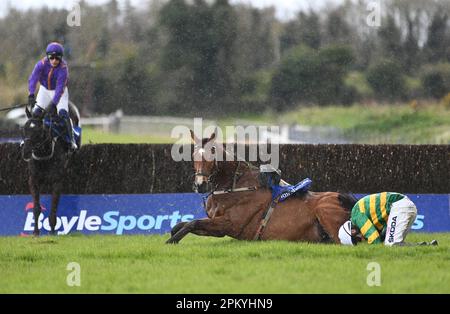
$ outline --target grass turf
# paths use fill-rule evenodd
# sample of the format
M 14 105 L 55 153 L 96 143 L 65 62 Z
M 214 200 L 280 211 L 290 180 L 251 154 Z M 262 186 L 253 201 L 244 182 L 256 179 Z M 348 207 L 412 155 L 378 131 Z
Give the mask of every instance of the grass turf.
M 255 114 L 242 114 L 219 119 L 218 123 L 224 132 L 226 127 L 238 124 L 254 124 L 273 125 L 298 123 L 303 125 L 320 126 L 332 126 L 340 129 L 343 136 L 356 143 L 387 144 L 405 143 L 410 144 L 450 144 L 450 110 L 441 105 L 435 104 L 421 105 L 416 107 L 406 104 L 398 105 L 355 105 L 347 107 L 339 106 L 313 107 L 302 107 L 280 114 L 271 113 Z M 119 134 L 104 132 L 88 127 L 83 127 L 83 144 L 115 143 L 175 143 L 178 139 L 170 137 L 170 134 L 163 135 L 141 134 Z
M 147 134 L 142 135 L 140 134 L 120 134 L 105 132 L 88 127 L 83 127 L 82 140 L 82 145 L 89 144 L 102 144 L 106 143 L 111 144 L 126 143 L 141 144 L 146 143 L 159 144 L 174 143 L 177 139 L 170 138 L 170 134 L 166 136 L 163 136 Z
M 189 235 L 178 245 L 164 245 L 168 235 L 137 236 L 71 235 L 67 236 L 32 238 L 8 237 L 0 238 L 0 293 L 217 293 L 417 293 L 450 293 L 450 234 L 425 234 L 413 233 L 408 236 L 409 241 L 438 239 L 440 245 L 436 247 L 397 247 L 371 246 L 364 244 L 354 247 L 273 241 L 267 242 L 252 242 L 238 241 L 228 238 L 208 238 Z M 78 262 L 81 268 L 81 286 L 69 287 L 65 280 L 72 271 L 66 269 L 69 262 Z M 378 262 L 381 268 L 381 286 L 367 286 L 367 277 L 371 271 L 366 268 L 370 262 Z
M 383 144 L 450 144 L 450 110 L 441 105 L 433 104 L 413 106 L 409 104 L 396 105 L 355 105 L 347 107 L 341 106 L 323 106 L 300 107 L 280 114 L 268 113 L 257 115 L 241 115 L 237 117 L 229 117 L 221 122 L 221 126 L 233 124 L 241 119 L 247 119 L 247 124 L 251 122 L 270 125 L 298 123 L 302 125 L 321 126 L 332 126 L 340 129 L 345 137 L 356 143 Z

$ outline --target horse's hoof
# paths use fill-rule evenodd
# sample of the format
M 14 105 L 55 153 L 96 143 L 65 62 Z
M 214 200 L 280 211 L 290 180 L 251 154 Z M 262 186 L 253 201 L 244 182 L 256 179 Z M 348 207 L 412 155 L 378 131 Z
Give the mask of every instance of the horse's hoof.
M 49 234 L 51 236 L 56 236 L 57 234 L 57 232 L 55 231 L 50 231 Z
M 165 244 L 178 244 L 178 241 L 174 240 L 176 239 L 171 238 L 165 242 L 167 243 Z
M 40 235 L 40 233 L 38 232 L 33 232 L 33 237 L 39 237 Z
M 430 243 L 430 245 L 435 246 L 439 245 L 438 244 L 438 241 L 436 240 L 432 240 Z

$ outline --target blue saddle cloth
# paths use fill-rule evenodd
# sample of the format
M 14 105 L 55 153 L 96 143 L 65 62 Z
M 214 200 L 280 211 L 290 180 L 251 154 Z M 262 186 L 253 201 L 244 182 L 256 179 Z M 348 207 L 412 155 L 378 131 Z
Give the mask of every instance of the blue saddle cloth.
M 49 117 L 45 117 L 44 120 L 44 124 L 51 129 L 52 137 L 56 138 L 64 134 L 63 140 L 67 143 L 70 143 L 70 139 L 65 130 L 66 130 L 65 122 L 61 119 L 56 119 L 52 120 L 51 121 Z M 74 135 L 74 139 L 78 146 L 79 148 L 80 146 L 82 129 L 78 126 L 74 126 L 73 129 Z
M 271 185 L 272 195 L 272 200 L 274 200 L 278 197 L 280 196 L 279 201 L 280 202 L 282 202 L 291 196 L 298 192 L 307 192 L 312 183 L 312 179 L 307 178 L 294 185 L 288 185 L 284 186 L 276 185 Z

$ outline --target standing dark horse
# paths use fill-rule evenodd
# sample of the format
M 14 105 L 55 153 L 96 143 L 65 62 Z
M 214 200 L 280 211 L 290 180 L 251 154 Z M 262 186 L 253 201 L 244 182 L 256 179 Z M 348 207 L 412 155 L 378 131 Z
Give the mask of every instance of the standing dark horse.
M 49 217 L 49 222 L 51 229 L 50 234 L 55 235 L 55 230 L 58 206 L 63 183 L 66 175 L 69 158 L 69 144 L 64 140 L 66 127 L 61 133 L 55 137 L 52 133 L 51 127 L 41 118 L 32 117 L 27 110 L 28 119 L 23 128 L 23 134 L 24 140 L 22 148 L 22 157 L 28 163 L 29 173 L 28 182 L 34 205 L 33 211 L 35 224 L 33 234 L 37 237 L 40 233 L 38 226 L 39 217 L 41 213 L 40 196 L 41 188 L 44 183 L 48 182 L 51 189 L 52 198 L 51 211 Z M 69 113 L 74 126 L 78 126 L 80 118 L 78 110 L 75 105 L 69 102 Z M 45 116 L 50 118 L 50 126 L 58 122 L 59 117 L 55 113 L 46 112 Z
M 191 136 L 195 144 L 193 155 L 195 174 L 195 186 L 197 190 L 213 189 L 206 202 L 206 210 L 208 218 L 179 223 L 172 229 L 171 237 L 166 243 L 177 243 L 190 232 L 198 235 L 219 237 L 228 236 L 241 240 L 279 240 L 317 242 L 329 242 L 340 243 L 338 236 L 338 231 L 341 225 L 350 218 L 350 211 L 357 200 L 350 196 L 334 192 L 306 192 L 299 195 L 295 195 L 276 205 L 264 229 L 261 229 L 262 221 L 268 208 L 272 201 L 272 194 L 270 189 L 261 185 L 258 179 L 259 169 L 244 161 L 219 161 L 214 157 L 218 154 L 228 154 L 223 145 L 213 145 L 211 151 L 216 150 L 212 154 L 203 148 L 208 142 L 211 147 L 215 137 L 215 133 L 208 139 L 198 140 L 191 130 Z

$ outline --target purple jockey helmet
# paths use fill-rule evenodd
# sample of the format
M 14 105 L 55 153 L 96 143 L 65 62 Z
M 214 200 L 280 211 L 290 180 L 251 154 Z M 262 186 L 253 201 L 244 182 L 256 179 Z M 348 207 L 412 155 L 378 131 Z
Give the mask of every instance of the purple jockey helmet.
M 46 51 L 47 56 L 55 56 L 61 58 L 64 54 L 64 49 L 62 45 L 56 42 L 52 42 L 47 46 Z

